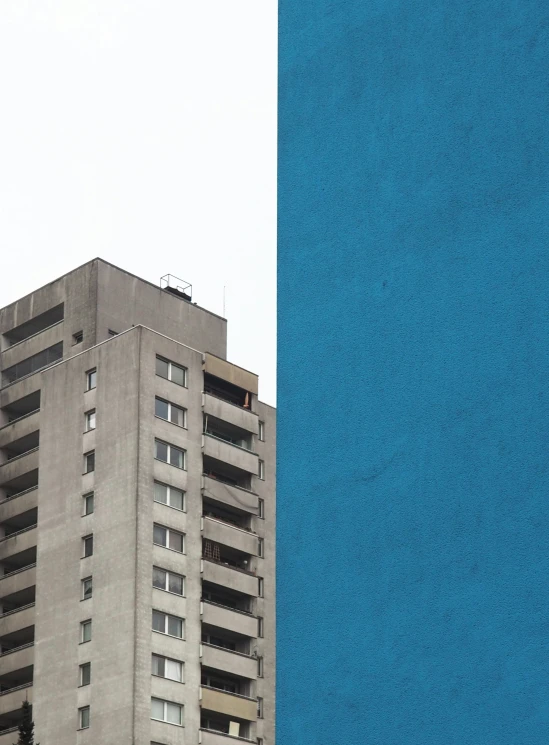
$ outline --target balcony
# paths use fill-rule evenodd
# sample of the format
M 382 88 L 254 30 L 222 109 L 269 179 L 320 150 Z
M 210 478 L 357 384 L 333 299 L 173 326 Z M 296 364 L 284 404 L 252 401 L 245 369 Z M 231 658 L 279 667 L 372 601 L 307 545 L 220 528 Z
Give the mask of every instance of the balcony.
M 248 556 L 258 554 L 258 537 L 253 533 L 215 518 L 207 516 L 203 518 L 203 537 L 208 540 L 234 549 L 239 552 Z
M 235 403 L 227 401 L 211 393 L 203 393 L 203 407 L 205 415 L 227 423 L 249 433 L 256 435 L 258 434 L 258 417 L 248 409 L 243 408 Z
M 253 679 L 257 677 L 257 659 L 248 655 L 242 653 L 211 645 L 203 642 L 201 646 L 202 648 L 202 656 L 201 661 L 204 666 L 222 671 L 226 673 L 249 679 Z
M 0 603 L 4 612 L 35 602 L 36 568 L 36 564 L 32 563 L 6 574 L 0 577 Z
M 21 710 L 22 701 L 27 700 L 32 704 L 32 680 L 25 683 L 7 690 L 0 692 L 0 722 L 4 719 L 11 717 L 16 718 Z
M 61 303 L 36 316 L 4 333 L 4 338 L 10 348 L 20 343 L 25 340 L 37 335 L 59 323 L 64 319 L 64 304 Z
M 204 472 L 202 484 L 202 492 L 204 497 L 207 497 L 214 501 L 253 515 L 258 515 L 258 496 L 249 490 L 250 481 L 248 476 L 247 487 L 240 486 L 233 480 L 226 480 L 224 477 L 224 471 L 215 471 L 216 465 L 215 461 L 208 461 L 205 457 L 204 462 Z
M 230 745 L 231 741 L 251 742 L 256 743 L 256 740 L 250 740 L 250 723 L 243 720 L 237 719 L 232 719 L 228 716 L 203 709 L 201 712 L 200 739 L 202 745 Z
M 248 637 L 253 638 L 257 637 L 258 623 L 257 618 L 250 613 L 237 607 L 230 607 L 224 603 L 233 601 L 215 593 L 209 597 L 216 597 L 219 602 L 204 599 L 201 606 L 203 624 L 215 627 Z
M 30 560 L 25 562 L 25 564 L 32 563 L 36 560 L 36 551 L 37 539 L 36 522 L 33 524 L 16 531 L 12 532 L 0 539 L 0 562 L 6 567 L 8 564 L 11 572 L 14 569 L 21 568 L 21 564 L 13 566 L 13 560 L 20 555 L 28 557 L 33 556 Z M 3 527 L 6 528 L 6 523 L 3 523 Z M 34 515 L 34 522 L 36 519 L 36 515 Z
M 203 436 L 203 451 L 204 457 L 217 461 L 228 466 L 237 471 L 237 483 L 239 480 L 239 472 L 243 472 L 240 477 L 248 486 L 251 482 L 245 478 L 247 474 L 257 475 L 258 471 L 258 456 L 246 448 L 228 441 L 215 434 L 205 433 Z
M 1 647 L 5 639 L 7 644 L 13 643 L 17 646 L 20 639 L 30 639 L 30 633 L 29 629 L 33 629 L 35 622 L 35 604 L 34 602 L 12 609 L 5 609 L 4 612 L 0 612 L 0 645 Z M 5 606 L 4 600 L 2 603 Z
M 37 515 L 38 493 L 38 486 L 33 486 L 29 488 L 4 497 L 0 502 L 0 522 L 4 524 L 17 520 L 18 517 L 33 512 Z M 0 489 L 1 492 L 6 490 Z
M 208 711 L 227 715 L 232 721 L 237 720 L 242 720 L 252 722 L 257 720 L 257 701 L 249 697 L 231 693 L 202 685 L 200 690 L 201 708 Z
M 37 484 L 37 480 L 39 459 L 39 448 L 35 447 L 28 450 L 7 460 L 0 464 L 0 487 L 12 490 L 15 492 L 24 490 L 29 487 Z M 36 471 L 36 478 L 31 474 Z
M 19 624 L 10 629 L 6 629 L 4 617 L 0 615 L 0 655 L 7 654 L 15 651 L 24 646 L 34 643 L 34 613 L 29 624 L 25 626 L 21 618 L 25 616 L 23 611 L 19 617 Z M 3 667 L 0 662 L 0 669 Z M 11 616 L 7 616 L 8 620 Z
M 18 374 L 17 379 L 36 370 L 33 369 L 27 371 L 28 366 L 40 368 L 44 366 L 44 360 L 50 361 L 51 357 L 57 354 L 56 348 L 63 345 L 63 325 L 56 323 L 4 350 L 2 354 L 2 363 L 4 370 L 13 370 L 18 367 L 23 370 L 23 374 Z M 39 359 L 31 364 L 30 361 L 35 358 Z M 54 349 L 46 355 L 44 351 Z
M 239 593 L 253 597 L 257 597 L 258 593 L 258 578 L 253 574 L 233 566 L 216 561 L 207 559 L 203 559 L 203 580 L 229 589 Z
M 5 409 L 0 414 L 7 420 L 5 424 L 0 427 L 0 448 L 6 448 L 12 442 L 27 436 L 39 429 L 39 407 L 16 418 L 8 419 L 10 413 Z
M 5 680 L 9 680 L 9 676 L 19 674 L 21 670 L 32 668 L 34 661 L 34 641 L 13 649 L 0 653 L 0 687 Z

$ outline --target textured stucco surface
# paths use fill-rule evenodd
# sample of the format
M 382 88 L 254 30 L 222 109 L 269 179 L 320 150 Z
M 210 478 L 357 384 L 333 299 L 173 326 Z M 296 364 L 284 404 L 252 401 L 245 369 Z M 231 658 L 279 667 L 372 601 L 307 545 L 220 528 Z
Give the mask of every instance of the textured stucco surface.
M 280 0 L 279 302 L 278 581 L 278 745 L 545 745 L 549 740 L 548 625 L 548 379 L 549 176 L 547 71 L 549 64 L 549 8 L 546 3 L 523 0 L 440 2 Z

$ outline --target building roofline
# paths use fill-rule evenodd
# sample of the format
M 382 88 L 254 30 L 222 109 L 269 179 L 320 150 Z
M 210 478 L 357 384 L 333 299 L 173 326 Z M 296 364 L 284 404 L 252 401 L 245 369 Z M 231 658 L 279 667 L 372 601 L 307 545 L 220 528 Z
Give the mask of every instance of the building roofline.
M 141 281 L 160 291 L 164 291 L 161 287 L 141 277 L 99 257 L 96 257 L 57 277 L 53 280 L 35 289 L 23 296 L 0 308 L 0 312 L 40 291 L 45 289 L 73 273 L 78 271 L 89 265 L 99 262 L 103 264 L 111 267 L 125 274 Z M 190 305 L 227 323 L 227 319 L 191 301 Z M 178 296 L 168 293 L 173 298 Z

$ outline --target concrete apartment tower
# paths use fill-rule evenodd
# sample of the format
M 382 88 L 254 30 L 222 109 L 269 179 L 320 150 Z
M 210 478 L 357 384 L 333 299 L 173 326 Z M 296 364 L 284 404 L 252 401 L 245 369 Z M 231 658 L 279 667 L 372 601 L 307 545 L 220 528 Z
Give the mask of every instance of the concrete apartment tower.
M 258 401 L 258 376 L 226 361 L 226 321 L 192 303 L 188 291 L 171 283 L 159 288 L 97 258 L 0 311 L 0 745 L 13 745 L 24 699 L 32 703 L 36 740 L 44 745 L 229 745 L 240 741 L 274 745 L 275 461 L 275 409 Z

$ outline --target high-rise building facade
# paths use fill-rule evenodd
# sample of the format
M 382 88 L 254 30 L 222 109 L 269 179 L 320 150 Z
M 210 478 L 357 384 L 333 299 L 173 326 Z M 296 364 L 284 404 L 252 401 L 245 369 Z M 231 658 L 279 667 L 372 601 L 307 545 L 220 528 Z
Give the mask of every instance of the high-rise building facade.
M 32 703 L 37 742 L 59 745 L 224 745 L 240 741 L 274 745 L 275 461 L 275 409 L 258 401 L 258 376 L 226 361 L 226 321 L 192 303 L 186 290 L 169 282 L 161 289 L 98 258 L 0 310 L 0 745 L 11 745 L 25 698 Z

